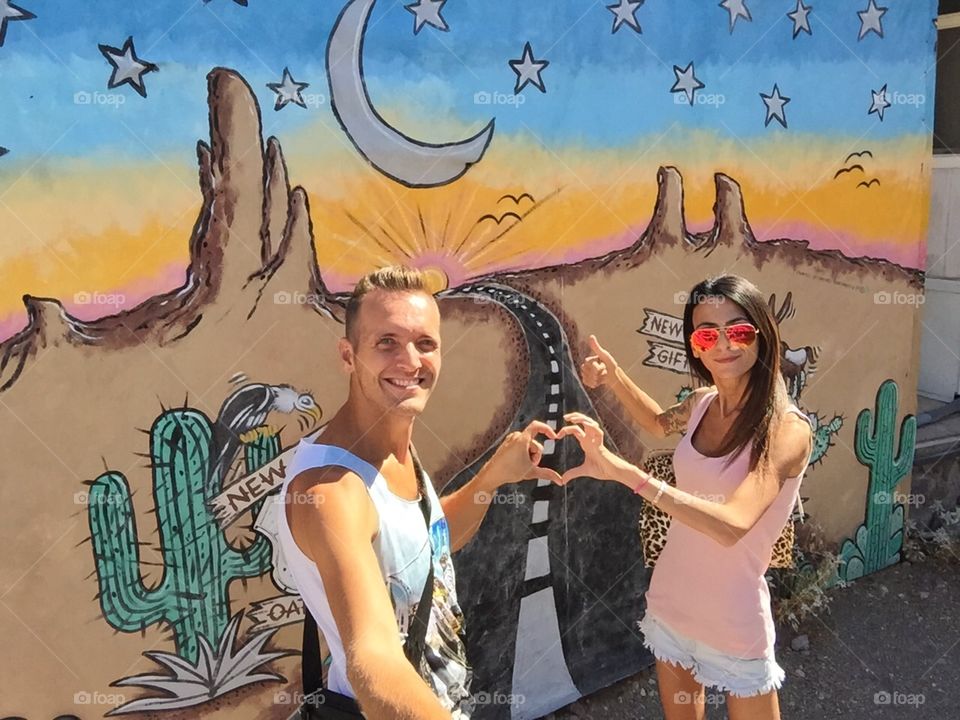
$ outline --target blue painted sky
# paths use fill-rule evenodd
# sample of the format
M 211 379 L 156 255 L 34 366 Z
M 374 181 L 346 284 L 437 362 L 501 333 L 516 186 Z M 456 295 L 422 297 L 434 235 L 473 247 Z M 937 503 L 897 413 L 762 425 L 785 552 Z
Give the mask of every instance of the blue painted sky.
M 882 138 L 929 131 L 932 122 L 935 0 L 885 0 L 884 39 L 872 33 L 859 42 L 860 18 L 868 0 L 812 0 L 811 33 L 792 38 L 793 23 L 785 15 L 796 7 L 796 0 L 746 0 L 754 20 L 740 19 L 731 35 L 728 12 L 712 0 L 647 0 L 637 13 L 642 35 L 625 26 L 611 35 L 614 16 L 604 7 L 614 0 L 449 0 L 442 10 L 450 33 L 427 26 L 414 36 L 414 18 L 399 1 L 380 0 L 373 12 L 366 41 L 365 68 L 371 97 L 386 110 L 402 104 L 417 126 L 400 128 L 426 141 L 453 138 L 432 136 L 430 122 L 455 120 L 477 129 L 495 115 L 499 133 L 529 130 L 550 143 L 616 148 L 677 124 L 750 138 L 782 133 Z M 176 153 L 191 157 L 194 141 L 207 137 L 205 74 L 217 64 L 237 69 L 250 81 L 261 103 L 267 132 L 281 136 L 321 119 L 335 125 L 327 98 L 325 45 L 342 3 L 334 0 L 250 0 L 246 9 L 229 0 L 168 0 L 162 3 L 103 0 L 94 3 L 15 0 L 38 19 L 8 23 L 6 41 L 0 49 L 0 145 L 12 151 L 0 163 L 30 162 L 43 154 L 110 160 Z M 123 104 L 75 105 L 75 93 L 106 92 L 111 68 L 96 46 L 100 42 L 118 47 L 132 34 L 139 57 L 159 65 L 161 71 L 144 75 L 149 97 L 142 99 L 128 85 L 108 92 L 123 95 Z M 536 58 L 551 62 L 543 74 L 547 94 L 527 85 L 521 105 L 476 105 L 475 92 L 512 94 L 516 77 L 507 60 L 519 58 L 528 40 Z M 298 81 L 311 83 L 312 107 L 273 110 L 274 94 L 265 83 L 279 81 L 286 66 Z M 673 66 L 692 62 L 703 88 L 697 106 L 676 102 Z M 764 124 L 766 112 L 759 93 L 770 93 L 775 83 L 791 102 L 785 106 L 789 129 Z M 883 123 L 870 114 L 871 92 L 886 84 L 896 104 L 886 110 Z

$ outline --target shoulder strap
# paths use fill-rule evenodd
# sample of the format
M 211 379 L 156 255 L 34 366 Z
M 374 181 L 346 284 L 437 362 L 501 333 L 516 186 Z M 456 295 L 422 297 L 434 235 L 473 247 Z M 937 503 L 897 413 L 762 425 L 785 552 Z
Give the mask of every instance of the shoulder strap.
M 380 472 L 374 466 L 345 449 L 337 446 L 318 444 L 313 444 L 310 450 L 319 450 L 319 457 L 309 456 L 309 463 L 297 469 L 297 473 L 305 470 L 333 466 L 347 469 L 357 474 L 368 488 L 372 486 Z
M 411 452 L 417 477 L 420 499 L 420 506 L 426 526 L 428 546 L 430 550 L 429 567 L 428 573 L 418 605 L 409 627 L 404 650 L 407 658 L 419 672 L 421 661 L 423 654 L 430 613 L 432 606 L 434 578 L 434 564 L 432 540 L 430 529 L 431 507 L 430 496 L 427 489 L 425 477 L 417 454 L 411 446 Z
M 319 637 L 316 623 L 305 602 L 303 603 L 304 613 L 302 647 L 302 683 L 304 695 L 310 695 L 323 688 L 322 677 L 322 665 L 320 656 Z
M 808 414 L 793 403 L 787 407 L 786 412 L 793 412 L 799 415 L 810 425 L 812 431 L 815 432 L 816 430 L 815 424 Z M 804 513 L 802 501 L 799 490 L 798 491 L 795 506 L 800 524 L 804 523 Z M 804 466 L 800 474 L 804 475 L 809 466 L 810 458 L 808 458 L 807 462 Z
M 692 432 L 695 431 L 705 413 L 707 406 L 712 395 L 718 391 L 712 390 L 703 394 L 695 403 L 687 423 L 685 435 L 692 438 Z
M 415 614 L 411 621 L 404 647 L 404 654 L 418 672 L 423 654 L 432 601 L 434 578 L 433 568 L 434 566 L 432 540 L 430 532 L 431 502 L 421 464 L 415 451 L 411 449 L 420 497 L 420 506 L 425 522 L 430 553 L 429 570 Z M 318 629 L 315 621 L 307 605 L 303 603 L 304 612 L 302 650 L 302 682 L 304 695 L 309 695 L 323 688 Z M 350 466 L 337 462 L 336 465 Z M 353 457 L 348 451 L 346 455 Z
M 785 412 L 791 412 L 795 413 L 799 415 L 811 425 L 811 429 L 815 429 L 814 424 L 809 415 L 797 406 L 793 404 L 787 406 Z

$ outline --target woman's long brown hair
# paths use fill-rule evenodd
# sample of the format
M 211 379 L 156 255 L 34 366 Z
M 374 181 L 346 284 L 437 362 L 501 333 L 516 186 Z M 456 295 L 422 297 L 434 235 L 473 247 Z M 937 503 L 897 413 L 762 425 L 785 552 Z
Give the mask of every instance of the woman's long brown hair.
M 730 464 L 748 444 L 752 444 L 750 463 L 751 471 L 769 458 L 771 436 L 788 403 L 788 397 L 781 373 L 780 339 L 778 325 L 772 312 L 758 288 L 745 278 L 733 274 L 703 280 L 690 291 L 684 311 L 683 323 L 685 347 L 689 368 L 693 378 L 707 384 L 713 384 L 712 376 L 703 363 L 693 355 L 690 339 L 693 330 L 693 309 L 700 303 L 712 298 L 725 298 L 739 306 L 749 320 L 758 330 L 758 358 L 750 372 L 746 400 L 740 415 L 725 435 L 719 453 L 727 458 L 726 465 Z

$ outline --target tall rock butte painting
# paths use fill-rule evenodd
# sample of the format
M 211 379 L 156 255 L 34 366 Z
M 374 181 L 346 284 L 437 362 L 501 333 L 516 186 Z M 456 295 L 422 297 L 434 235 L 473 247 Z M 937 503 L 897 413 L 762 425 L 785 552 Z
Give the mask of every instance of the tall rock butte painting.
M 38 1 L 0 2 L 0 264 L 0 383 L 3 571 L 0 575 L 1 717 L 288 718 L 298 702 L 302 605 L 275 538 L 276 492 L 297 440 L 312 436 L 345 398 L 346 384 L 335 355 L 347 293 L 358 276 L 383 264 L 406 263 L 427 271 L 443 312 L 444 374 L 414 439 L 439 491 L 465 483 L 506 433 L 538 418 L 557 425 L 574 409 L 599 417 L 616 449 L 635 462 L 674 446 L 633 428 L 612 394 L 585 389 L 576 373 L 594 333 L 639 384 L 664 406 L 690 392 L 680 321 L 687 290 L 705 276 L 733 271 L 762 288 L 781 327 L 784 376 L 792 397 L 816 426 L 814 457 L 802 487 L 805 514 L 844 559 L 840 579 L 851 580 L 898 562 L 915 436 L 915 394 L 929 189 L 935 4 L 850 0 L 813 8 L 801 1 L 737 2 L 415 2 L 184 1 L 159 7 L 115 1 L 53 9 Z M 565 488 L 531 480 L 503 488 L 475 539 L 454 557 L 480 718 L 536 718 L 638 671 L 651 661 L 636 627 L 649 577 L 638 531 L 642 501 L 619 487 L 584 478 Z M 561 469 L 577 461 L 567 442 L 546 445 L 548 463 Z

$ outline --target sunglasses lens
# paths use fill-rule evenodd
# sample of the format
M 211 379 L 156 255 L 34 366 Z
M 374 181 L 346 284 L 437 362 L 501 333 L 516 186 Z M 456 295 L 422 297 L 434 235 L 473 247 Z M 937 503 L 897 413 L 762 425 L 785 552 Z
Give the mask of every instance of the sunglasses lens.
M 745 346 L 751 345 L 756 340 L 757 332 L 753 325 L 743 324 L 727 327 L 726 332 L 728 340 L 733 344 Z
M 719 337 L 719 332 L 711 328 L 702 328 L 695 331 L 691 337 L 691 343 L 699 352 L 705 352 L 711 349 L 717 344 Z

